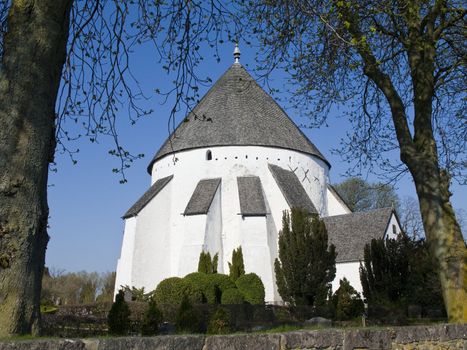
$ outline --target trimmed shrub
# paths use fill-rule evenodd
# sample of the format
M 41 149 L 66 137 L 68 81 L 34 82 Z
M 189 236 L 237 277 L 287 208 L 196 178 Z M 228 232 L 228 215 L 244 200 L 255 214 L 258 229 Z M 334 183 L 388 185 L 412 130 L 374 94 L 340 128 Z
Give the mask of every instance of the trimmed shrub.
M 264 286 L 259 276 L 254 273 L 251 273 L 240 276 L 236 281 L 236 285 L 238 289 L 243 296 L 245 301 L 253 305 L 258 304 L 264 304 L 264 300 L 265 296 Z
M 232 263 L 229 263 L 230 277 L 235 281 L 241 276 L 245 274 L 245 270 L 244 266 L 243 255 L 241 246 L 236 249 L 233 250 L 232 255 Z
M 157 304 L 171 304 L 180 305 L 184 297 L 187 296 L 191 302 L 196 303 L 202 303 L 203 297 L 202 292 L 198 289 L 193 289 L 192 284 L 186 280 L 176 277 L 172 277 L 164 280 L 159 283 L 154 293 L 154 298 Z
M 218 266 L 219 254 L 217 253 L 213 256 L 212 261 L 212 273 L 217 273 L 218 271 Z
M 201 251 L 198 264 L 198 272 L 203 273 L 212 273 L 213 268 L 212 263 L 212 261 L 210 253 L 208 252 Z
M 210 278 L 220 291 L 223 292 L 228 289 L 235 288 L 235 284 L 233 280 L 227 275 L 223 274 L 211 274 L 213 275 L 209 276 Z
M 219 307 L 215 312 L 210 318 L 208 327 L 207 332 L 209 334 L 223 334 L 231 332 L 230 321 L 230 313 L 225 308 Z
M 362 301 L 358 292 L 352 287 L 347 279 L 345 278 L 340 280 L 339 288 L 336 291 L 332 297 L 332 301 L 334 305 L 336 314 L 336 320 L 349 320 L 355 318 L 359 316 L 363 313 L 364 309 L 364 305 Z
M 211 304 L 215 303 L 216 293 L 215 289 L 215 285 L 211 281 L 210 274 L 199 272 L 194 272 L 186 275 L 183 279 L 189 283 L 192 291 L 192 294 L 196 294 L 201 293 L 201 303 L 207 303 Z
M 116 296 L 115 302 L 113 303 L 108 315 L 107 322 L 108 320 L 108 330 L 109 334 L 116 335 L 125 335 L 128 333 L 130 326 L 130 310 L 127 304 L 124 299 L 124 291 L 120 290 Z
M 235 284 L 228 275 L 220 274 L 209 274 L 198 272 L 187 274 L 183 279 L 189 284 L 191 290 L 191 294 L 195 294 L 196 298 L 190 298 L 193 303 L 197 303 L 199 293 L 201 293 L 201 303 L 216 304 L 221 304 L 222 292 L 228 289 L 236 288 Z
M 159 325 L 162 321 L 162 312 L 158 308 L 156 303 L 154 299 L 150 299 L 147 311 L 144 313 L 141 326 L 141 334 L 144 336 L 149 336 L 158 334 L 159 329 Z
M 200 317 L 197 311 L 193 306 L 186 295 L 182 300 L 180 307 L 177 313 L 176 320 L 176 328 L 178 333 L 198 333 L 200 330 Z
M 221 304 L 229 305 L 236 304 L 243 304 L 244 302 L 244 298 L 241 292 L 236 288 L 229 288 L 231 289 L 227 289 L 222 293 L 221 300 Z
M 218 265 L 218 253 L 216 253 L 211 259 L 211 256 L 209 252 L 207 252 L 201 251 L 199 258 L 198 267 L 198 272 L 204 273 L 208 274 L 217 273 Z
M 236 288 L 235 284 L 231 278 L 227 275 L 223 274 L 211 274 L 213 275 L 209 275 L 210 283 L 213 287 L 215 292 L 215 298 L 214 303 L 219 304 L 221 303 L 222 295 L 223 292 L 228 289 Z

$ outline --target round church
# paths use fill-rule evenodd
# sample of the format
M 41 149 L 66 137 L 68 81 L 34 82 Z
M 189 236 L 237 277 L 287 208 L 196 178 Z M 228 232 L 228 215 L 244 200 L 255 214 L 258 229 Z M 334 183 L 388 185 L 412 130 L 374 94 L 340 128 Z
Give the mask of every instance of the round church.
M 319 215 L 325 221 L 330 241 L 337 249 L 335 286 L 345 276 L 357 290 L 361 290 L 358 269 L 364 245 L 374 238 L 393 236 L 401 231 L 394 211 L 390 208 L 364 213 L 352 213 L 329 182 L 330 164 L 318 149 L 300 130 L 277 103 L 257 83 L 239 62 L 240 53 L 237 47 L 234 53 L 235 61 L 178 126 L 157 152 L 148 166 L 152 186 L 124 213 L 125 227 L 121 253 L 117 268 L 116 289 L 124 285 L 153 290 L 162 279 L 175 276 L 182 277 L 197 270 L 199 255 L 203 251 L 219 255 L 218 273 L 227 273 L 232 251 L 241 245 L 246 272 L 255 272 L 261 279 L 265 287 L 265 301 L 280 302 L 275 281 L 274 262 L 278 255 L 278 235 L 282 225 L 283 210 L 298 207 Z

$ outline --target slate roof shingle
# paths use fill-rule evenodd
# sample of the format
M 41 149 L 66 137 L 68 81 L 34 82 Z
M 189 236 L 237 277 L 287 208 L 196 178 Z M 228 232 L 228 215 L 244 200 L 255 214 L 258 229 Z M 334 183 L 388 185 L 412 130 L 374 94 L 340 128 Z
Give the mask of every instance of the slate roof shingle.
M 301 208 L 306 210 L 310 213 L 317 213 L 317 211 L 311 200 L 307 194 L 300 181 L 294 172 L 282 168 L 276 165 L 268 164 L 268 166 L 275 180 L 286 200 L 290 208 Z
M 336 262 L 343 262 L 358 261 L 363 259 L 364 246 L 373 239 L 383 238 L 387 228 L 391 216 L 393 212 L 393 208 L 383 208 L 365 212 L 358 212 L 341 215 L 326 217 L 322 218 L 326 226 L 328 233 L 329 243 L 335 244 L 337 254 Z
M 164 187 L 172 180 L 173 176 L 174 175 L 170 175 L 170 176 L 159 179 L 132 205 L 122 217 L 124 219 L 137 215 Z
M 268 146 L 294 150 L 316 156 L 329 165 L 327 160 L 294 123 L 277 103 L 256 82 L 241 64 L 234 63 L 207 93 L 193 110 L 178 126 L 157 152 L 148 166 L 149 174 L 155 161 L 169 154 L 183 150 L 208 147 L 237 145 L 248 146 Z
M 184 215 L 194 215 L 207 214 L 211 205 L 213 199 L 218 187 L 221 182 L 221 178 L 215 178 L 211 179 L 204 179 L 199 181 L 184 211 Z
M 266 216 L 266 207 L 263 195 L 263 191 L 260 178 L 256 176 L 247 176 L 243 177 L 237 177 L 237 181 L 241 215 L 244 216 Z

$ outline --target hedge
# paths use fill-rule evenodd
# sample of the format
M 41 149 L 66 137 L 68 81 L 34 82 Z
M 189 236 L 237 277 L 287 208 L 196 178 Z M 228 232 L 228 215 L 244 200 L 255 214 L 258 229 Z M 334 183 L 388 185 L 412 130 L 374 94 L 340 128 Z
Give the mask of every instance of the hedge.
M 264 286 L 259 276 L 253 273 L 249 273 L 241 276 L 236 280 L 236 285 L 238 289 L 243 296 L 245 301 L 249 303 L 254 305 L 259 304 L 264 304 L 264 300 L 265 296 Z
M 221 300 L 221 304 L 229 305 L 238 304 L 243 304 L 244 302 L 244 298 L 241 292 L 236 288 L 232 288 L 225 290 L 222 294 Z
M 193 288 L 192 284 L 185 280 L 177 277 L 172 277 L 164 280 L 159 283 L 154 293 L 154 298 L 157 304 L 173 304 L 180 305 L 184 297 L 187 296 L 191 302 L 197 304 L 202 303 L 203 295 L 201 291 L 197 288 Z

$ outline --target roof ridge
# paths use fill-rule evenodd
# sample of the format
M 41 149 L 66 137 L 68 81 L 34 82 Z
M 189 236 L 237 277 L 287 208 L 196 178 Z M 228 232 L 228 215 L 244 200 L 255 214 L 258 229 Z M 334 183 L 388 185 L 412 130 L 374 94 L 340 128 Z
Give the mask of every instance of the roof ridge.
M 352 212 L 344 214 L 335 215 L 323 217 L 323 219 L 326 218 L 334 218 L 339 217 L 355 215 L 354 216 L 362 215 L 370 213 L 374 213 L 380 211 L 393 211 L 395 210 L 391 207 L 384 207 L 382 208 L 377 208 L 364 211 L 360 211 Z

